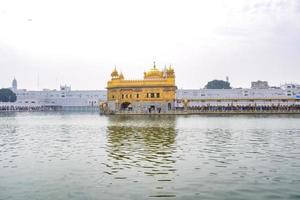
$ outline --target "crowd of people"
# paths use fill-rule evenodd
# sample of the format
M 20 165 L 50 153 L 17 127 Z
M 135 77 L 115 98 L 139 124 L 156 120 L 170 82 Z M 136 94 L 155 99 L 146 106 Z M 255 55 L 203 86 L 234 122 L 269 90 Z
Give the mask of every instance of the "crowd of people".
M 300 114 L 300 105 L 273 105 L 269 106 L 265 105 L 254 105 L 236 106 L 232 105 L 222 106 L 217 106 L 207 105 L 205 106 L 191 106 L 186 108 L 182 107 L 178 108 L 177 106 L 176 111 L 180 111 L 201 112 L 299 112 Z M 0 105 L 0 112 L 13 111 L 57 111 L 62 110 L 58 107 L 38 106 L 6 106 L 2 105 L 1 107 Z M 160 108 L 156 110 L 149 109 L 148 113 L 160 113 L 161 109 Z
M 233 105 L 221 106 L 214 106 L 208 105 L 206 106 L 196 106 L 188 107 L 187 109 L 188 111 L 203 112 L 236 112 L 252 112 L 250 111 L 256 112 L 254 111 L 261 112 L 273 112 L 271 111 L 278 112 L 284 112 L 288 111 L 293 112 L 300 112 L 300 105 L 252 105 L 238 106 Z M 184 108 L 179 108 L 176 110 L 184 110 Z
M 56 107 L 37 106 L 6 106 L 2 105 L 1 107 L 0 105 L 0 112 L 3 111 L 1 112 L 12 111 L 55 111 L 60 109 Z

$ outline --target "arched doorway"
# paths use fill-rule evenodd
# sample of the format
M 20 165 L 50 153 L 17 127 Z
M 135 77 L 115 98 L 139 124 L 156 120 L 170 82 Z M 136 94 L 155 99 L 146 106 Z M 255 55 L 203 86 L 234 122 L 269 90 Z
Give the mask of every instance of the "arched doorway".
M 132 106 L 130 102 L 123 102 L 120 107 L 121 110 L 131 110 L 132 108 Z
M 172 108 L 172 104 L 170 103 L 168 103 L 168 110 L 171 110 Z

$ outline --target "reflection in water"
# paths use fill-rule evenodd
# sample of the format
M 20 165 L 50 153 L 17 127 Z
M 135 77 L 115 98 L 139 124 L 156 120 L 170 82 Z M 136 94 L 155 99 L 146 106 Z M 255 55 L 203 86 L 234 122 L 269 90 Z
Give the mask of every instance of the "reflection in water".
M 146 116 L 140 117 L 134 116 L 130 117 L 116 116 L 111 116 L 107 128 L 107 145 L 106 150 L 108 154 L 108 163 L 103 163 L 107 168 L 106 174 L 113 176 L 114 179 L 128 179 L 133 169 L 135 174 L 133 182 L 145 181 L 145 176 L 151 177 L 151 179 L 155 179 L 158 183 L 153 185 L 158 192 L 149 196 L 156 197 L 174 197 L 176 194 L 163 192 L 165 188 L 166 182 L 172 181 L 174 178 L 174 174 L 176 171 L 175 165 L 176 159 L 173 154 L 176 152 L 175 140 L 176 136 L 175 123 L 175 117 Z M 135 121 L 134 125 L 131 121 Z M 149 119 L 152 122 L 149 124 Z
M 14 115 L 0 115 L 0 199 L 81 199 L 107 199 L 111 200 L 128 199 L 193 199 L 290 199 L 299 199 L 300 177 L 300 118 L 293 117 L 213 116 L 102 116 L 96 114 L 72 113 L 18 113 Z

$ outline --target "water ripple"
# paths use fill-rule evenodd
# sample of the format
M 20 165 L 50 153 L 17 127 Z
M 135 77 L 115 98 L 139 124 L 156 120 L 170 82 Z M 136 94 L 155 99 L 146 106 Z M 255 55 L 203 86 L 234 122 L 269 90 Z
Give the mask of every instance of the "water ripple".
M 100 199 L 149 199 L 161 198 L 168 199 L 299 199 L 300 177 L 300 118 L 294 117 L 260 117 L 234 116 L 230 117 L 182 116 L 112 116 L 108 117 L 91 114 L 79 113 L 20 113 L 0 116 L 0 199 Z

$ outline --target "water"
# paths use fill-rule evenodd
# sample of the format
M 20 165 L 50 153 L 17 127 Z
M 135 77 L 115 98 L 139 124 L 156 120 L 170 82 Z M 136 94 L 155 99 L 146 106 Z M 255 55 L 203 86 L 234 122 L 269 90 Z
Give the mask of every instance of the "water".
M 100 116 L 96 114 L 76 113 L 17 113 L 6 114 L 0 113 L 0 200 L 28 199 L 128 199 L 257 199 L 300 199 L 300 116 L 158 116 Z

